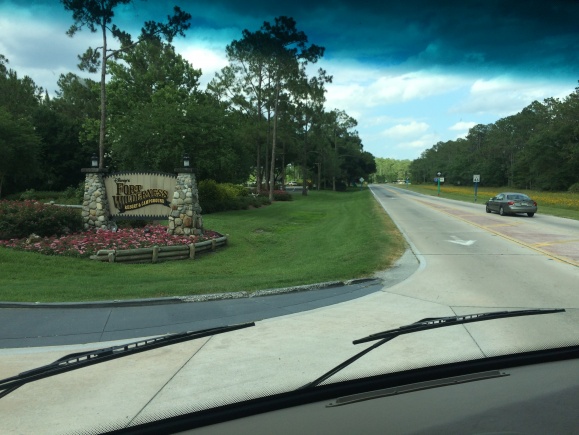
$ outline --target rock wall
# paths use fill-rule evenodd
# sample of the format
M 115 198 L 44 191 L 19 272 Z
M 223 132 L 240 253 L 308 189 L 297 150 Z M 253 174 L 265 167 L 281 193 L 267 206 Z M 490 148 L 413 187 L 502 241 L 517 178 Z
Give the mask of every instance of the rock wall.
M 83 169 L 82 171 L 86 173 L 83 202 L 82 216 L 85 229 L 108 229 L 111 223 L 109 220 L 110 212 L 103 179 L 103 175 L 107 171 L 100 169 Z
M 197 235 L 201 234 L 203 230 L 203 222 L 201 214 L 201 208 L 199 204 L 198 191 L 195 176 L 191 169 L 175 169 L 178 172 L 175 191 L 171 203 L 171 211 L 168 220 L 169 220 L 167 232 L 174 235 L 188 235 L 192 234 Z
M 203 233 L 203 221 L 198 196 L 198 191 L 195 176 L 191 168 L 176 169 L 177 175 L 175 191 L 171 203 L 168 219 L 167 233 L 174 235 L 198 235 Z M 82 216 L 85 229 L 109 229 L 115 225 L 110 219 L 110 211 L 103 179 L 106 170 L 89 168 L 81 171 L 86 173 Z

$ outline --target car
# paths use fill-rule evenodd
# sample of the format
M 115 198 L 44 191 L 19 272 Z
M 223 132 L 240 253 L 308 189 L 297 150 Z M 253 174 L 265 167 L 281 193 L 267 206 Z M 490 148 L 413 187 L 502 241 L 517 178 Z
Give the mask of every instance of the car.
M 489 199 L 486 203 L 486 213 L 497 212 L 502 216 L 510 214 L 526 213 L 528 217 L 533 217 L 537 210 L 538 209 L 537 202 L 532 199 L 526 194 L 514 192 L 503 192 Z
M 293 181 L 291 181 L 286 184 L 289 186 L 297 186 L 297 182 Z

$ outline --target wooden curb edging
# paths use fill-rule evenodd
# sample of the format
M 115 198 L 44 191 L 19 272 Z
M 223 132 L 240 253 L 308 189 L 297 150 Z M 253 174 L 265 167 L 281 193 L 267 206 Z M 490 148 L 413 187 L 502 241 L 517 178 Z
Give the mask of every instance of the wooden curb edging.
M 185 245 L 157 246 L 149 248 L 124 249 L 120 250 L 108 249 L 98 251 L 96 255 L 92 255 L 90 258 L 97 261 L 113 263 L 156 263 L 166 261 L 190 259 L 194 259 L 197 253 L 211 251 L 215 251 L 217 247 L 227 246 L 227 237 L 223 236 L 218 238 L 196 243 Z

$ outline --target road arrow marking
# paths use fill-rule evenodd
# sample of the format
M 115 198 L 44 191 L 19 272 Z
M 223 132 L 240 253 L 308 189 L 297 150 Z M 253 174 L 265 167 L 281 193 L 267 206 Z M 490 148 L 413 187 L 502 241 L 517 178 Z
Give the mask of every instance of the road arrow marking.
M 460 239 L 455 236 L 451 236 L 453 240 L 446 240 L 449 242 L 462 245 L 465 246 L 469 246 L 475 243 L 477 241 L 473 240 L 462 240 Z

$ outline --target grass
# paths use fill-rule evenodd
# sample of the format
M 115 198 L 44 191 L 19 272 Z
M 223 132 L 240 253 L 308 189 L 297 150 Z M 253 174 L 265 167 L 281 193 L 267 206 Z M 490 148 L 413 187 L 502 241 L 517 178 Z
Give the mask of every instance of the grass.
M 111 264 L 82 259 L 51 256 L 0 248 L 0 301 L 48 302 L 113 300 L 213 293 L 248 291 L 370 276 L 375 272 L 387 269 L 404 251 L 405 243 L 395 226 L 367 190 L 341 193 L 312 190 L 306 198 L 296 194 L 292 202 L 275 202 L 270 206 L 249 210 L 211 214 L 204 217 L 204 227 L 229 235 L 229 246 L 210 254 L 200 255 L 197 259 L 153 264 Z
M 506 187 L 496 188 L 479 187 L 477 194 L 477 202 L 483 204 L 490 198 L 501 192 L 510 191 L 515 191 L 527 194 L 537 202 L 539 206 L 538 213 L 579 220 L 579 194 L 567 192 L 545 192 L 515 189 Z M 474 202 L 474 186 L 446 186 L 442 185 L 440 191 L 440 196 L 445 198 L 457 200 L 465 202 Z M 395 185 L 397 187 L 433 196 L 437 196 L 438 190 L 438 186 L 434 185 Z

